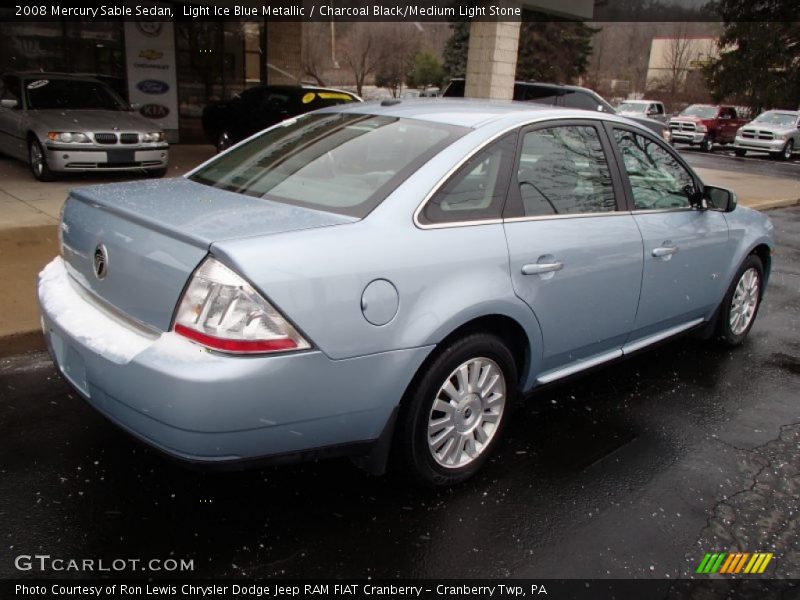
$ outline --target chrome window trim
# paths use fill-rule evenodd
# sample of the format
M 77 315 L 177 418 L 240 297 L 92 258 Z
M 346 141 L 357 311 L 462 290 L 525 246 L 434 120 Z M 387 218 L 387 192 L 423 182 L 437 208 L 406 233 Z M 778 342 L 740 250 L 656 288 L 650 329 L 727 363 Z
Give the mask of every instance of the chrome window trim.
M 428 202 L 451 177 L 467 162 L 475 155 L 487 146 L 509 132 L 535 124 L 551 121 L 555 122 L 567 120 L 590 120 L 613 123 L 618 121 L 609 118 L 617 115 L 603 114 L 594 114 L 590 111 L 586 111 L 586 115 L 562 117 L 555 117 L 547 115 L 542 115 L 537 118 L 521 122 L 503 129 L 486 140 L 473 149 L 442 176 L 425 196 L 413 213 L 413 222 L 416 227 L 422 230 L 494 224 L 524 220 L 538 220 L 560 218 L 573 218 L 577 216 L 598 216 L 614 214 L 631 214 L 626 211 L 620 211 L 596 213 L 586 213 L 562 215 L 524 217 L 515 217 L 507 219 L 493 217 L 481 220 L 447 222 L 426 224 L 420 222 L 419 216 Z M 630 124 L 623 122 L 623 124 L 645 131 L 643 127 L 637 124 Z
M 572 213 L 548 215 L 541 215 L 514 217 L 504 218 L 504 222 L 510 223 L 532 221 L 551 220 L 555 220 L 575 218 L 605 217 L 631 215 L 630 211 L 616 211 L 610 211 L 582 213 Z

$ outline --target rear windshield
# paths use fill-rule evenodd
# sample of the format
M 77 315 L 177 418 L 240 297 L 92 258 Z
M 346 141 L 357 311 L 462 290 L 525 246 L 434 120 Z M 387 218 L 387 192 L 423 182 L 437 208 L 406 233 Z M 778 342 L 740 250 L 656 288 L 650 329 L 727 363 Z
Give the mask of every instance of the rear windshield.
M 44 79 L 26 80 L 24 88 L 27 100 L 27 108 L 31 110 L 56 109 L 77 109 L 122 111 L 127 109 L 127 105 L 103 83 L 87 80 L 57 79 Z
M 202 167 L 189 177 L 193 181 L 235 192 L 315 209 L 363 218 L 405 179 L 442 149 L 466 133 L 468 128 L 403 118 L 359 114 L 325 113 L 306 115 L 287 121 L 240 145 Z

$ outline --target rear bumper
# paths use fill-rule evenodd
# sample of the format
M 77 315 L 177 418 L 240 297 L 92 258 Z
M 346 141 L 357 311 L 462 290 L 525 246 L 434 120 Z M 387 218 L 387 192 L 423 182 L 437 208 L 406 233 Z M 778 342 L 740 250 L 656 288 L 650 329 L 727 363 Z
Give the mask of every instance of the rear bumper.
M 54 171 L 93 171 L 97 170 L 114 171 L 119 171 L 149 169 L 162 169 L 167 167 L 169 159 L 169 147 L 165 145 L 153 147 L 127 147 L 123 145 L 105 148 L 87 148 L 46 145 L 45 151 L 48 167 Z
M 734 148 L 738 149 L 768 152 L 778 152 L 782 151 L 787 141 L 782 139 L 770 140 L 759 140 L 743 138 L 736 136 L 734 143 Z
M 171 332 L 151 336 L 117 320 L 76 291 L 59 258 L 55 260 L 40 275 L 39 292 L 43 330 L 53 359 L 63 375 L 89 404 L 132 435 L 176 458 L 204 464 L 218 464 L 303 454 L 312 457 L 319 449 L 338 448 L 353 452 L 362 451 L 367 443 L 378 439 L 412 376 L 431 349 L 417 348 L 335 361 L 318 351 L 266 356 L 236 357 L 213 353 Z

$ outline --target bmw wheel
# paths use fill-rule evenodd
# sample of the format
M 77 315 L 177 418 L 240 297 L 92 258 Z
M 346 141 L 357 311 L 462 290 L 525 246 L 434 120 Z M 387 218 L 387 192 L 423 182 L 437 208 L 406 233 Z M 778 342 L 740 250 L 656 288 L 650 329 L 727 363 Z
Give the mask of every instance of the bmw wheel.
M 46 156 L 41 144 L 37 139 L 31 138 L 28 145 L 29 155 L 29 166 L 34 177 L 39 181 L 53 181 L 55 176 L 48 166 Z
M 513 356 L 502 340 L 490 334 L 475 333 L 456 341 L 438 353 L 409 391 L 410 395 L 399 423 L 398 441 L 405 466 L 418 481 L 429 486 L 444 486 L 464 481 L 478 471 L 491 454 L 505 422 L 516 391 L 517 373 Z
M 761 261 L 756 255 L 749 255 L 740 267 L 723 300 L 718 323 L 718 334 L 723 341 L 730 345 L 738 345 L 742 343 L 752 327 L 759 309 L 762 295 L 763 281 L 763 266 Z

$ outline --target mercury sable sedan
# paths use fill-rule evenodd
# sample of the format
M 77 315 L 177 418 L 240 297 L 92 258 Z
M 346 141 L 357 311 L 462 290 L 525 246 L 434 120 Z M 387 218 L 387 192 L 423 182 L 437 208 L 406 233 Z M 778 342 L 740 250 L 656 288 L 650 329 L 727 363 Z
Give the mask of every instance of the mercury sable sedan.
M 691 329 L 734 345 L 742 342 L 753 325 L 770 271 L 773 226 L 764 215 L 736 205 L 732 192 L 705 185 L 666 142 L 629 120 L 607 114 L 523 104 L 436 100 L 391 101 L 334 107 L 283 122 L 236 145 L 181 178 L 79 188 L 68 194 L 61 223 L 61 254 L 41 272 L 38 291 L 45 335 L 60 371 L 92 406 L 135 436 L 175 457 L 207 464 L 347 454 L 373 472 L 382 472 L 391 453 L 422 482 L 440 486 L 464 480 L 485 463 L 509 418 L 517 395 L 629 354 Z

